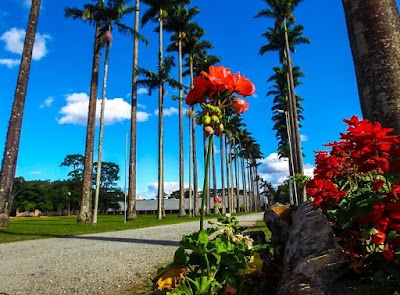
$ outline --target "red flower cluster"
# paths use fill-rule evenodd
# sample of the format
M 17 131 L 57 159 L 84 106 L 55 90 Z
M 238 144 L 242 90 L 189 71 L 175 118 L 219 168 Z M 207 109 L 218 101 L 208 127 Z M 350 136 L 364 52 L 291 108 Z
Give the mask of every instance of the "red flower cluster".
M 332 148 L 331 152 L 316 152 L 316 168 L 314 171 L 315 178 L 307 184 L 307 194 L 314 197 L 314 206 L 320 206 L 324 211 L 332 198 L 336 204 L 347 192 L 333 189 L 337 180 L 348 176 L 357 174 L 361 176 L 366 173 L 372 171 L 379 174 L 388 172 L 390 164 L 396 162 L 389 163 L 390 158 L 394 156 L 399 156 L 398 148 L 400 142 L 398 136 L 392 136 L 386 135 L 393 130 L 390 128 L 384 128 L 378 123 L 373 123 L 365 119 L 360 121 L 357 116 L 353 116 L 350 120 L 343 120 L 349 125 L 346 133 L 341 135 L 340 141 L 326 144 Z M 379 186 L 383 186 L 382 182 L 373 183 L 375 191 L 379 190 Z M 323 181 L 324 185 L 320 186 Z
M 222 199 L 217 197 L 214 198 L 214 203 L 221 204 L 222 203 Z
M 393 237 L 388 234 L 393 231 L 400 235 L 400 203 L 397 194 L 400 190 L 399 186 L 393 184 L 392 191 L 381 201 L 375 202 L 372 206 L 372 210 L 366 215 L 359 218 L 358 221 L 361 224 L 366 224 L 371 223 L 375 227 L 377 231 L 371 238 L 371 242 L 377 245 L 384 244 L 384 249 L 381 251 L 386 261 L 392 261 L 395 257 L 395 249 L 400 248 L 400 236 L 395 236 Z
M 192 105 L 199 103 L 209 102 L 213 105 L 216 105 L 215 100 L 215 94 L 227 93 L 227 97 L 233 94 L 238 94 L 244 97 L 253 95 L 255 91 L 255 86 L 251 81 L 244 76 L 241 76 L 240 73 L 233 74 L 230 69 L 222 66 L 209 66 L 209 72 L 202 71 L 201 76 L 194 78 L 194 87 L 189 92 L 185 100 L 188 105 Z M 235 98 L 232 106 L 236 114 L 241 114 L 248 108 L 248 104 L 243 100 Z M 246 104 L 246 108 L 242 106 Z M 236 105 L 234 104 L 236 99 Z
M 349 126 L 346 133 L 341 135 L 341 141 L 332 143 L 325 145 L 332 147 L 331 156 L 334 158 L 329 160 L 338 164 L 332 172 L 337 175 L 358 172 L 362 173 L 376 170 L 375 171 L 379 173 L 384 173 L 389 171 L 389 166 L 395 163 L 389 163 L 389 158 L 395 156 L 400 156 L 397 148 L 400 142 L 398 136 L 389 136 L 388 133 L 394 130 L 391 128 L 383 128 L 378 122 L 371 122 L 367 119 L 359 120 L 357 116 L 353 116 L 350 120 L 344 120 Z
M 333 198 L 335 204 L 346 194 L 346 191 L 342 191 L 338 189 L 334 183 L 329 179 L 324 179 L 314 178 L 307 183 L 306 187 L 307 191 L 307 195 L 308 195 L 314 198 L 313 203 L 314 207 L 319 206 L 324 211 L 327 209 L 330 202 Z
M 371 122 L 367 120 L 360 120 L 355 115 L 349 120 L 344 120 L 348 125 L 347 132 L 340 137 L 340 141 L 326 144 L 331 147 L 331 152 L 316 152 L 316 168 L 314 172 L 314 178 L 307 183 L 306 187 L 308 195 L 314 198 L 313 205 L 318 206 L 325 212 L 330 204 L 339 204 L 336 208 L 339 213 L 341 204 L 348 207 L 354 199 L 354 206 L 358 207 L 369 208 L 369 213 L 363 216 L 358 216 L 358 225 L 353 225 L 352 232 L 360 232 L 357 239 L 352 234 L 350 240 L 345 238 L 350 229 L 342 231 L 343 239 L 339 243 L 357 260 L 363 256 L 358 254 L 362 246 L 360 228 L 365 227 L 370 230 L 373 228 L 370 240 L 371 244 L 380 245 L 379 250 L 386 261 L 390 262 L 394 260 L 400 247 L 400 186 L 387 182 L 384 174 L 388 172 L 391 167 L 399 168 L 400 144 L 399 136 L 391 136 L 387 134 L 393 130 L 389 128 L 384 128 L 378 123 Z M 340 203 L 342 197 L 346 197 L 346 202 Z M 341 191 L 337 187 L 340 182 Z M 343 190 L 344 186 L 348 191 Z

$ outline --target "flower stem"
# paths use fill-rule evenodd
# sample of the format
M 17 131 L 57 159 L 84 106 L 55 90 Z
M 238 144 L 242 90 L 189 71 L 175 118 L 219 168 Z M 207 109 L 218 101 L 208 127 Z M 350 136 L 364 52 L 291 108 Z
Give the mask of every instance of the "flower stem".
M 210 160 L 210 156 L 212 151 L 213 145 L 213 135 L 212 133 L 209 137 L 208 147 L 205 165 L 204 179 L 202 197 L 201 201 L 200 216 L 200 231 L 203 230 L 204 211 L 205 201 L 207 194 L 207 188 L 209 172 Z

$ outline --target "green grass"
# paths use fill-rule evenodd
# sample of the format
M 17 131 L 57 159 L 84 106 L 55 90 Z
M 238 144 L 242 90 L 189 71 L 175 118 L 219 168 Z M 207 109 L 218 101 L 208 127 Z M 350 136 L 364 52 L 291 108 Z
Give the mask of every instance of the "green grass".
M 166 218 L 159 220 L 152 214 L 138 215 L 137 220 L 131 222 L 123 223 L 123 215 L 102 215 L 98 216 L 98 221 L 97 225 L 87 224 L 78 224 L 76 221 L 77 216 L 49 217 L 40 217 L 12 218 L 10 221 L 11 225 L 7 228 L 0 228 L 0 243 L 8 243 L 12 242 L 37 239 L 61 237 L 103 232 L 116 231 L 140 228 L 194 221 L 198 221 L 199 217 L 190 218 L 190 216 L 180 217 L 176 214 L 168 214 Z M 209 216 L 205 216 L 205 220 L 218 217 L 216 214 Z M 244 213 L 234 214 L 241 215 Z
M 261 220 L 254 223 L 256 224 L 245 231 L 263 231 L 265 235 L 265 238 L 267 242 L 270 242 L 271 238 L 271 233 L 267 226 L 266 225 L 264 221 L 265 220 Z

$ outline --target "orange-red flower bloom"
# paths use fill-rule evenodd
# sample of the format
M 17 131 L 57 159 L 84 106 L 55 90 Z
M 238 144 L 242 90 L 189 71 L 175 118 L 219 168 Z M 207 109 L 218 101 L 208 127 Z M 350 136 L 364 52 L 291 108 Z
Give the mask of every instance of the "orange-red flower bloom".
M 238 98 L 234 98 L 232 105 L 232 106 L 234 110 L 235 114 L 241 114 L 248 110 L 250 104 L 243 99 Z
M 383 244 L 384 243 L 386 238 L 386 234 L 382 232 L 379 232 L 377 233 L 373 235 L 372 235 L 371 239 L 372 243 L 376 244 L 377 245 Z
M 242 77 L 239 72 L 238 72 L 232 80 L 230 81 L 231 83 L 228 87 L 231 91 L 240 95 L 244 97 L 252 95 L 255 93 L 255 87 L 253 83 L 243 75 Z

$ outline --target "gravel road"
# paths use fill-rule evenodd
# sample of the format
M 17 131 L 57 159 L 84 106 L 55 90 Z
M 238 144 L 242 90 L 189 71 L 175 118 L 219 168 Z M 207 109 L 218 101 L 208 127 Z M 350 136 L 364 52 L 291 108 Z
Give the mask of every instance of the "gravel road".
M 53 295 L 62 294 L 118 294 L 119 290 L 135 284 L 135 280 L 144 280 L 154 274 L 154 270 L 164 263 L 171 261 L 183 234 L 188 234 L 198 230 L 198 222 L 185 223 L 147 228 L 78 236 L 72 237 L 47 239 L 0 244 L 0 294 L 12 295 L 17 294 L 49 294 Z M 256 213 L 237 217 L 241 226 L 248 226 L 263 218 L 263 213 Z

